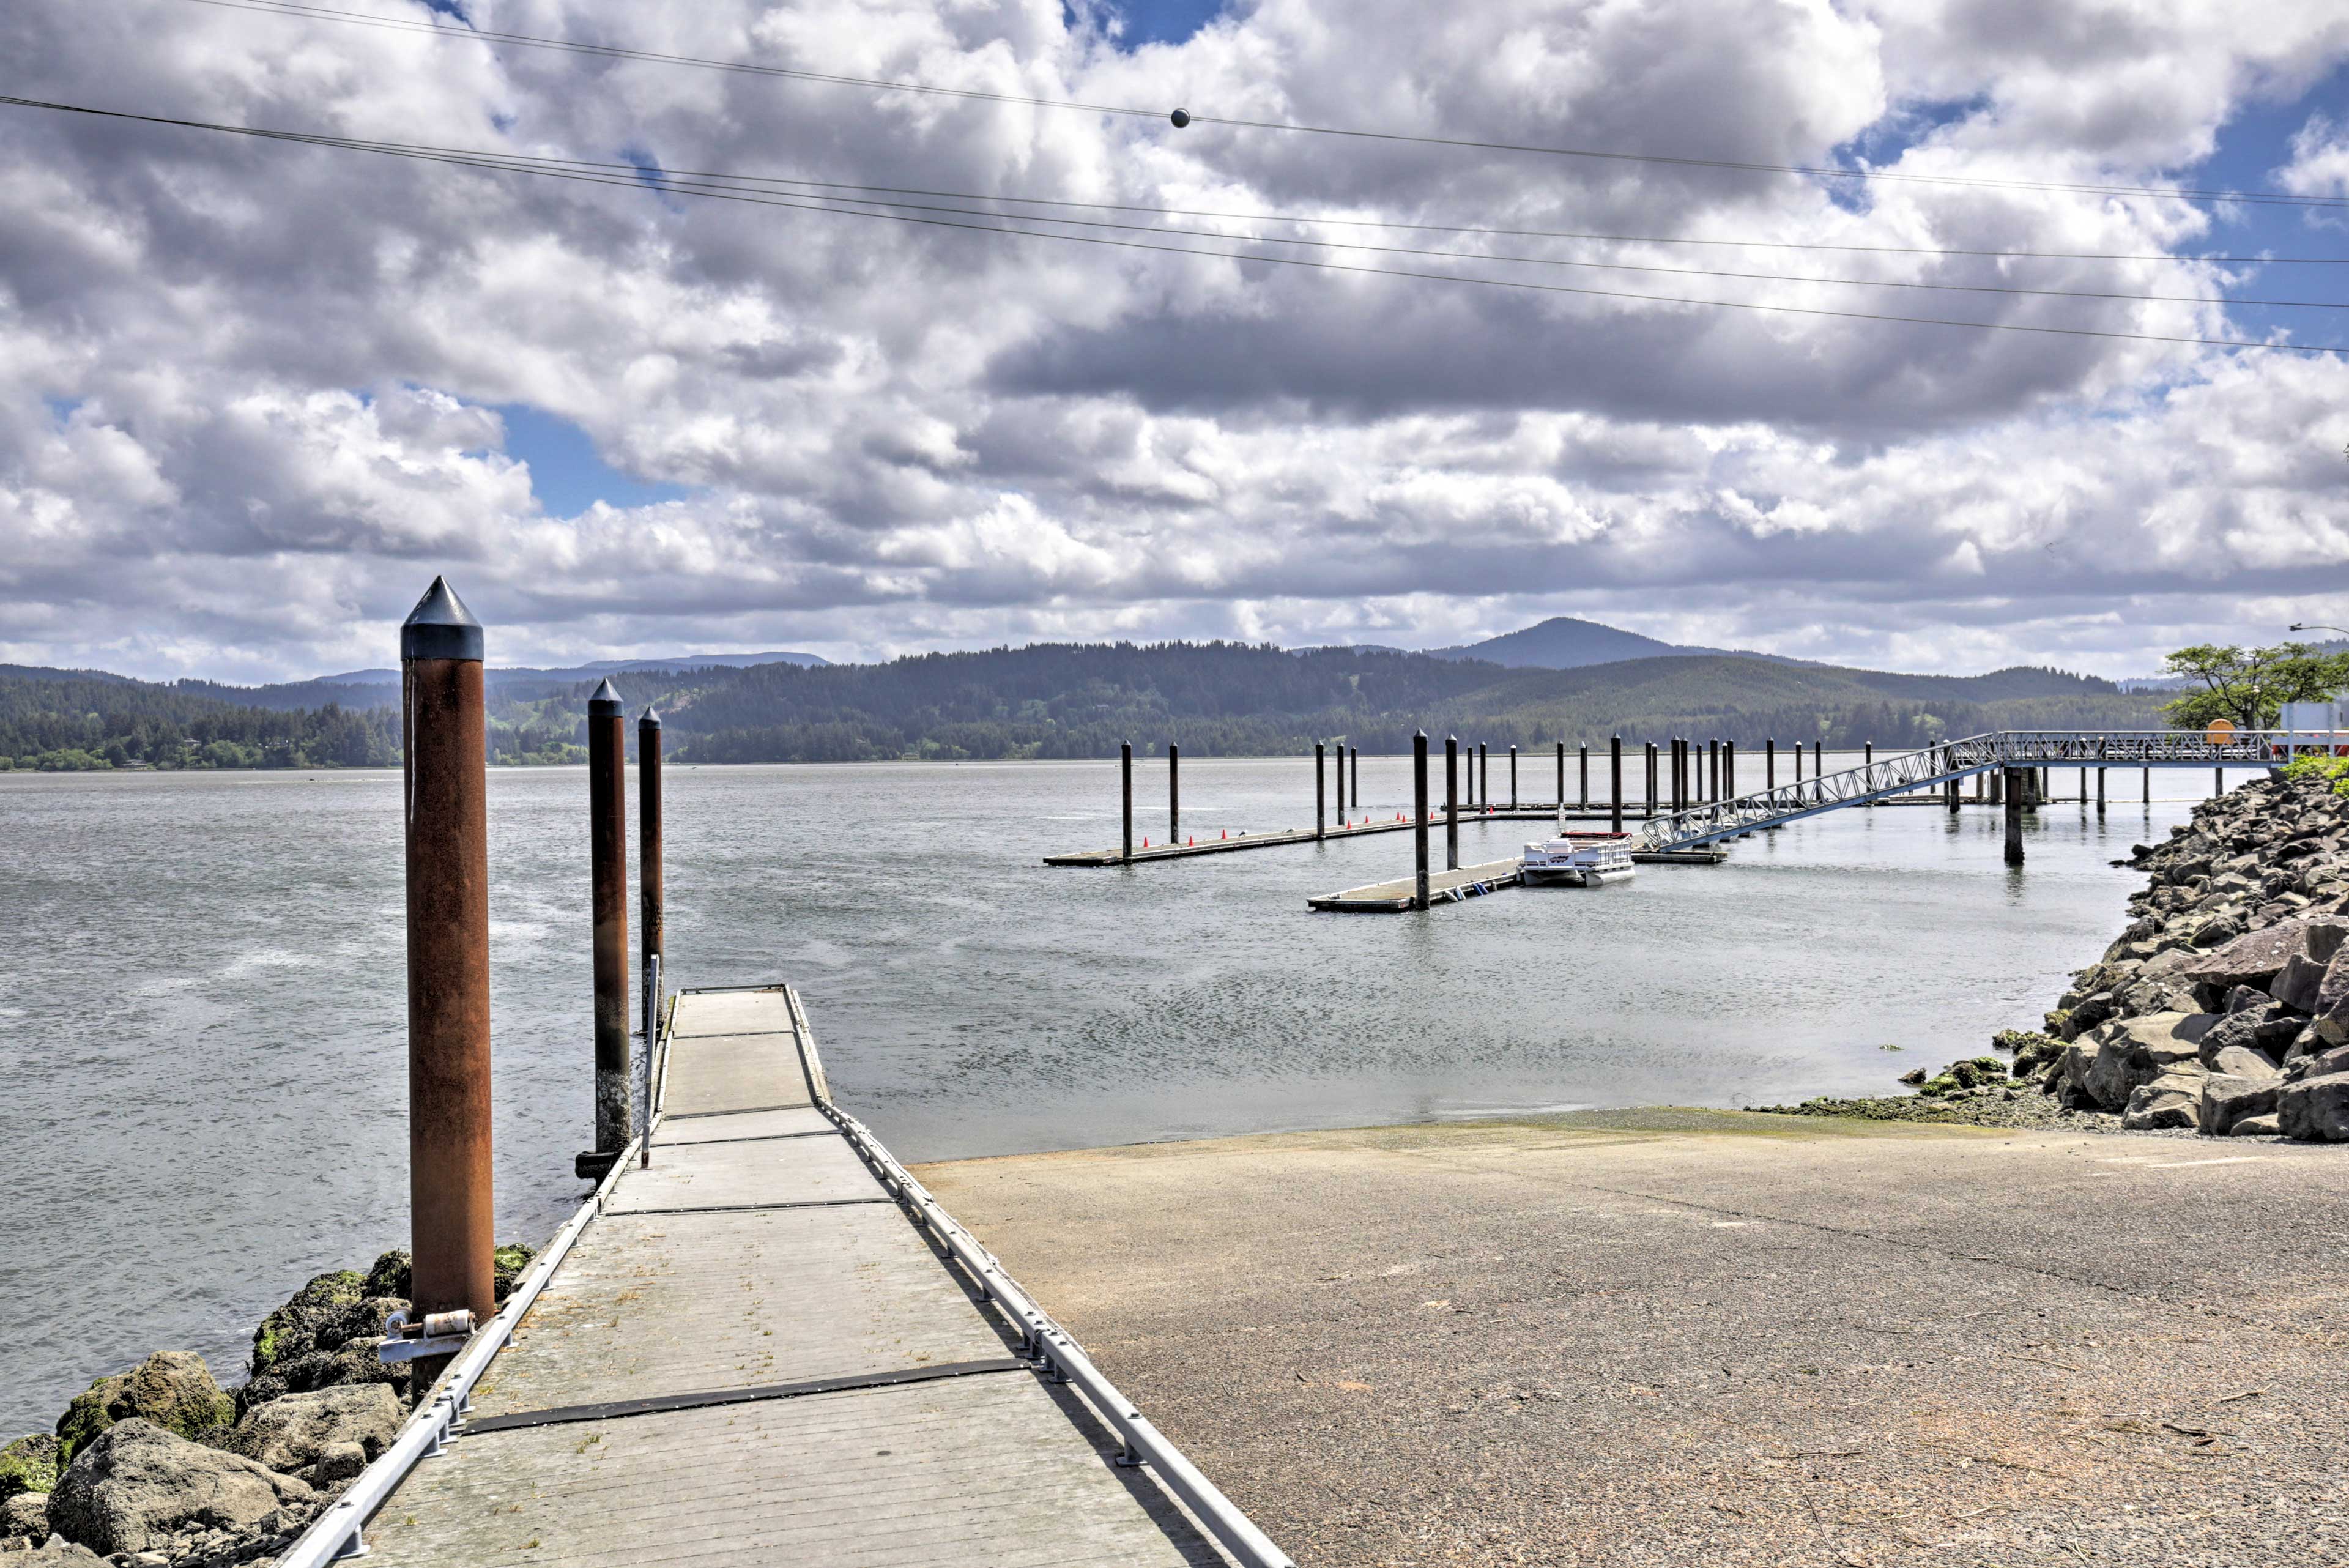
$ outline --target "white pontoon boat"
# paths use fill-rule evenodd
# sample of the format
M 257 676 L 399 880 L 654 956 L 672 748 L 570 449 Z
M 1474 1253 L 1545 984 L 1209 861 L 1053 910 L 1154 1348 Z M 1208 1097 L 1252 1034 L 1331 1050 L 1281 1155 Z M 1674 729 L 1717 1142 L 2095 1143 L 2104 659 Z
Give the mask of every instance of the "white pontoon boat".
M 1588 888 L 1626 881 L 1636 874 L 1631 857 L 1632 834 L 1566 831 L 1562 825 L 1558 837 L 1526 846 L 1521 866 L 1523 879 L 1528 884 L 1555 882 Z

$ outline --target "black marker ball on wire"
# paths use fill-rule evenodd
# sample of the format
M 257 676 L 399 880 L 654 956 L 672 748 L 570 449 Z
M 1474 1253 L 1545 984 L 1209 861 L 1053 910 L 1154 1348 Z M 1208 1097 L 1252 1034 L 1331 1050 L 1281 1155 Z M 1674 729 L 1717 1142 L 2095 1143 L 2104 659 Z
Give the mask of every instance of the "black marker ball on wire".
M 1191 122 L 1191 117 L 1185 109 L 1176 108 L 1170 116 L 1171 122 L 1177 129 L 1186 128 Z

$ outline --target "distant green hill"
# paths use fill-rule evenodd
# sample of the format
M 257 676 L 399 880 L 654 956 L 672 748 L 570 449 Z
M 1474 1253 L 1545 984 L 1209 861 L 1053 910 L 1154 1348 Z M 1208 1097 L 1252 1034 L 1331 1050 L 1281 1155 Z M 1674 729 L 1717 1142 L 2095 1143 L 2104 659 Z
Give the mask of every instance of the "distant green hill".
M 1476 659 L 1506 667 L 1564 670 L 1655 657 L 1686 657 L 1730 653 L 1736 650 L 1675 644 L 1599 623 L 1568 617 L 1554 617 L 1529 627 L 1469 645 L 1429 650 L 1436 657 Z M 1744 657 L 1775 659 L 1779 656 L 1747 653 Z
M 1151 754 L 1174 742 L 1195 755 L 1294 754 L 1332 736 L 1377 753 L 1407 751 L 1415 729 L 1497 746 L 1601 745 L 1618 732 L 1632 743 L 1673 737 L 1906 746 L 1999 728 L 2158 728 L 2158 693 L 2125 694 L 2108 681 L 2027 667 L 1962 678 L 1875 672 L 1726 654 L 1677 654 L 1555 670 L 1373 649 L 1304 650 L 1221 643 L 1068 645 L 916 656 L 875 665 L 630 670 L 614 678 L 630 705 L 659 704 L 670 754 L 695 763 L 1111 756 L 1123 740 Z M 331 681 L 252 691 L 191 681 L 166 686 L 98 674 L 0 668 L 0 753 L 19 765 L 385 765 L 398 761 L 398 715 L 389 708 L 254 706 L 336 690 Z M 500 763 L 565 762 L 580 758 L 585 699 L 594 683 L 515 671 L 492 682 L 491 753 Z

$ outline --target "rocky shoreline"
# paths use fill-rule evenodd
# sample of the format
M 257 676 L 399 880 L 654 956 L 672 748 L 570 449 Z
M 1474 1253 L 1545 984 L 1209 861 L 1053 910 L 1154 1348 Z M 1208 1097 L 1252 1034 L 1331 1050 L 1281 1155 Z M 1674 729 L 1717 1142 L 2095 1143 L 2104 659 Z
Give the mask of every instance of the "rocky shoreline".
M 1902 1077 L 1916 1092 L 1880 1098 L 1814 1100 L 1774 1109 L 1782 1113 L 1982 1125 L 2349 1141 L 2349 805 L 2323 769 L 2295 767 L 2207 801 L 2160 846 L 2137 846 L 2127 862 L 2148 872 L 2148 885 L 2128 900 L 2133 920 L 2097 962 L 2082 971 L 2037 1030 L 2002 1031 L 1987 1054 Z
M 133 1369 L 98 1379 L 60 1415 L 53 1433 L 27 1435 L 0 1449 L 0 1552 L 11 1565 L 114 1563 L 115 1568 L 217 1568 L 274 1557 L 395 1438 L 409 1407 L 409 1365 L 381 1363 L 376 1350 L 390 1314 L 409 1309 L 409 1255 L 395 1250 L 366 1270 L 318 1274 L 255 1328 L 247 1381 L 224 1391 L 201 1356 L 183 1351 L 159 1352 Z M 533 1254 L 526 1246 L 497 1249 L 497 1295 L 502 1301 Z

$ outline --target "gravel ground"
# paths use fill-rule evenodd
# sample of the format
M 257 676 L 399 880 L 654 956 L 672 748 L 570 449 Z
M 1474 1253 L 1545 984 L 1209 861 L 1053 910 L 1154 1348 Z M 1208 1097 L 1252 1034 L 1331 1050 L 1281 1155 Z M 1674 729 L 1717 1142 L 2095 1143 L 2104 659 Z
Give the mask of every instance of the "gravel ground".
M 2194 1564 L 2213 1568 L 2349 1563 L 2349 1151 L 2275 1142 L 1971 1128 L 1699 1111 L 1661 1111 L 1233 1139 L 932 1165 L 921 1177 L 1087 1345 L 1114 1379 L 1302 1564 Z
M 1907 1094 L 1882 1097 L 1847 1099 L 1818 1098 L 1795 1106 L 1754 1107 L 1761 1113 L 1926 1124 L 2105 1132 L 2119 1131 L 2120 1116 L 2095 1110 L 2071 1112 L 2052 1096 L 2026 1085 L 1938 1096 Z

